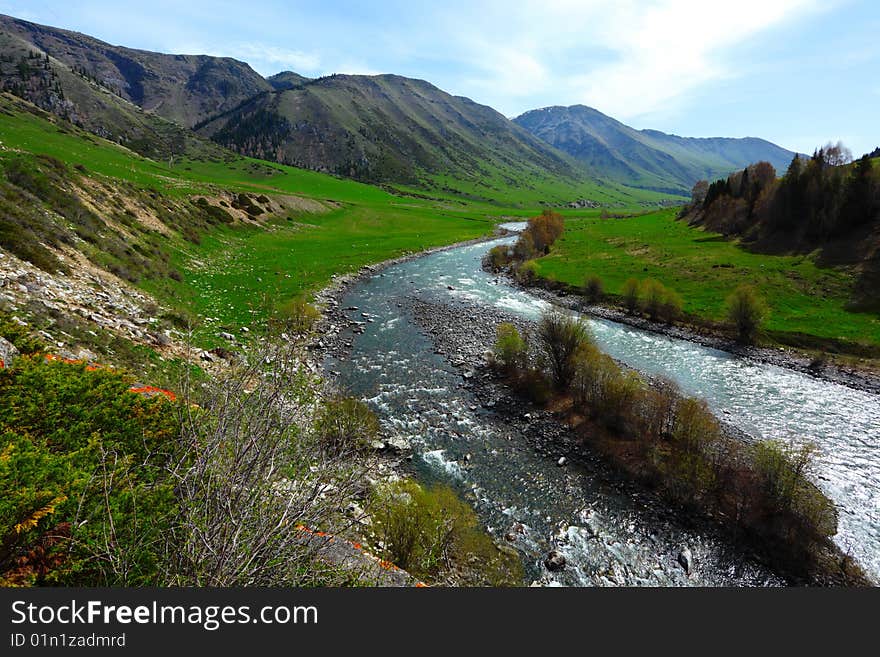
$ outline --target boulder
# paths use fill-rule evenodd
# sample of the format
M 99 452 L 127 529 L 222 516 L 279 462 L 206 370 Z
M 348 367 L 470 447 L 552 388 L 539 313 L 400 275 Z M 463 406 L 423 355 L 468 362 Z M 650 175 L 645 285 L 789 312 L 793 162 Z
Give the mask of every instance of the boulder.
M 564 569 L 566 565 L 566 560 L 564 555 L 557 550 L 553 550 L 548 553 L 544 561 L 544 564 L 547 569 L 551 571 L 560 571 Z
M 18 350 L 11 342 L 0 336 L 0 367 L 9 367 L 17 356 L 20 354 Z
M 521 523 L 518 522 L 513 524 L 505 535 L 505 539 L 509 542 L 514 542 L 518 536 L 525 534 L 525 526 Z
M 677 558 L 679 563 L 687 574 L 690 574 L 693 566 L 693 557 L 690 548 L 686 547 L 681 550 Z

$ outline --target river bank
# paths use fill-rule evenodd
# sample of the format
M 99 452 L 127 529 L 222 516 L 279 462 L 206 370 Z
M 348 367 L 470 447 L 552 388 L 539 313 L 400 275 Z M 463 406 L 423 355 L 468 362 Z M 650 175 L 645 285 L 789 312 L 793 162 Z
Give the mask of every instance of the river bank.
M 717 529 L 703 520 L 681 517 L 648 492 L 634 485 L 595 455 L 581 449 L 564 425 L 544 411 L 522 412 L 521 403 L 507 394 L 502 384 L 489 378 L 489 371 L 481 367 L 483 351 L 493 342 L 496 315 L 485 313 L 485 321 L 469 322 L 473 330 L 483 330 L 482 337 L 456 328 L 468 322 L 466 312 L 455 321 L 448 313 L 438 313 L 435 318 L 446 325 L 446 333 L 458 348 L 441 338 L 431 344 L 429 355 L 452 364 L 455 394 L 438 401 L 450 418 L 468 421 L 467 415 L 478 419 L 485 427 L 446 425 L 422 405 L 411 422 L 429 422 L 421 432 L 443 431 L 456 445 L 444 450 L 432 444 L 422 447 L 400 436 L 395 426 L 404 421 L 384 415 L 383 451 L 404 474 L 418 474 L 424 480 L 426 464 L 450 475 L 472 482 L 461 493 L 477 509 L 496 540 L 520 552 L 528 570 L 528 580 L 537 585 L 656 586 L 704 585 L 762 586 L 794 583 L 773 574 L 755 555 L 719 539 Z M 357 370 L 364 366 L 351 360 L 353 343 L 371 331 L 379 331 L 384 317 L 374 308 L 344 304 L 345 292 L 375 276 L 381 280 L 386 267 L 366 269 L 337 283 L 321 324 L 327 330 L 313 345 L 314 357 L 322 356 L 338 364 L 327 372 L 334 382 L 343 383 L 349 368 Z M 501 468 L 511 468 L 504 481 L 519 481 L 514 499 L 499 503 L 478 475 Z M 392 308 L 396 317 L 411 319 L 420 334 L 419 317 L 425 318 L 416 298 L 396 300 Z M 568 567 L 551 572 L 544 563 L 553 551 L 568 556 Z M 445 372 L 436 371 L 431 380 L 412 381 L 412 386 L 442 386 Z M 543 461 L 542 469 L 517 466 L 510 457 Z M 471 443 L 486 429 L 494 440 L 485 448 Z M 539 501 L 553 510 L 529 511 Z M 564 468 L 556 463 L 565 454 L 570 463 Z M 522 493 L 532 500 L 515 502 Z M 510 449 L 509 457 L 498 454 Z
M 536 323 L 524 321 L 514 315 L 464 304 L 432 304 L 413 300 L 405 306 L 436 346 L 437 352 L 445 355 L 461 373 L 467 387 L 471 388 L 482 405 L 504 415 L 507 423 L 516 423 L 535 451 L 561 467 L 574 461 L 595 471 L 601 461 L 601 468 L 608 468 L 603 476 L 618 478 L 617 486 L 630 489 L 631 493 L 653 498 L 657 494 L 638 480 L 638 467 L 627 467 L 591 444 L 594 439 L 588 427 L 573 428 L 565 411 L 547 410 L 515 393 L 491 365 L 489 356 L 495 339 L 495 327 L 502 322 L 512 323 L 522 332 L 533 332 Z M 716 517 L 701 510 L 673 506 L 672 510 L 693 526 L 701 525 L 703 532 L 717 532 L 749 558 L 758 560 L 772 568 L 790 585 L 836 586 L 854 583 L 843 578 L 838 565 L 848 558 L 831 542 L 822 546 L 817 569 L 809 574 L 777 558 L 760 539 L 744 535 L 729 518 Z M 734 427 L 726 426 L 727 433 L 739 439 L 748 438 Z
M 660 335 L 687 341 L 761 363 L 774 365 L 805 374 L 818 379 L 874 394 L 880 394 L 880 374 L 873 368 L 855 366 L 835 361 L 833 356 L 826 359 L 817 359 L 814 354 L 792 348 L 763 346 L 747 346 L 739 344 L 723 331 L 704 326 L 679 322 L 672 324 L 654 321 L 644 317 L 631 315 L 621 309 L 598 304 L 589 304 L 581 294 L 555 282 L 539 278 L 528 281 L 522 281 L 505 273 L 491 272 L 495 275 L 502 276 L 507 283 L 556 305 L 593 317 L 622 324 Z
M 483 405 L 469 384 L 478 374 L 484 346 L 494 342 L 494 326 L 501 317 L 521 326 L 536 319 L 548 302 L 507 285 L 503 279 L 485 273 L 479 265 L 485 246 L 447 247 L 424 257 L 411 255 L 340 280 L 331 304 L 327 304 L 323 323 L 328 331 L 315 343 L 316 357 L 324 356 L 325 372 L 349 393 L 365 398 L 382 417 L 383 431 L 395 441 L 413 445 L 413 458 L 405 465 L 429 481 L 438 476 L 457 484 L 480 510 L 481 517 L 503 537 L 512 517 L 522 516 L 530 506 L 539 515 L 526 518 L 526 523 L 546 528 L 534 536 L 547 548 L 558 529 L 557 522 L 573 527 L 580 525 L 578 504 L 592 496 L 591 508 L 613 499 L 611 514 L 635 514 L 632 501 L 617 497 L 613 488 L 590 492 L 594 474 L 555 467 L 555 462 L 537 461 L 520 426 Z M 706 396 L 730 426 L 761 437 L 784 437 L 792 432 L 821 441 L 824 450 L 817 480 L 841 509 L 839 546 L 856 546 L 855 556 L 875 566 L 872 547 L 875 534 L 876 469 L 869 448 L 876 421 L 875 397 L 748 359 L 741 359 L 687 342 L 596 319 L 591 322 L 598 341 L 615 359 L 646 374 L 673 375 L 690 395 Z M 436 345 L 414 318 L 412 300 L 471 305 L 462 321 L 485 312 L 492 316 L 481 342 L 464 330 L 466 344 L 454 351 Z M 753 585 L 767 580 L 766 576 L 740 575 L 729 580 L 718 572 L 719 562 L 731 563 L 710 540 L 706 560 L 715 563 L 696 578 L 704 584 Z M 602 583 L 593 570 L 579 567 L 550 579 L 576 585 Z M 666 543 L 662 555 L 653 554 L 656 548 L 636 540 L 641 564 L 675 551 Z M 670 576 L 644 576 L 632 582 L 671 585 L 695 582 L 694 576 L 681 582 Z M 589 550 L 578 544 L 578 559 L 587 564 L 606 553 L 591 542 Z M 677 545 L 686 534 L 696 546 L 705 539 L 691 536 L 680 524 L 665 537 Z M 538 557 L 531 572 L 539 579 L 548 575 Z M 454 325 L 444 312 L 437 311 L 438 322 Z M 572 479 L 578 479 L 579 495 L 573 494 Z

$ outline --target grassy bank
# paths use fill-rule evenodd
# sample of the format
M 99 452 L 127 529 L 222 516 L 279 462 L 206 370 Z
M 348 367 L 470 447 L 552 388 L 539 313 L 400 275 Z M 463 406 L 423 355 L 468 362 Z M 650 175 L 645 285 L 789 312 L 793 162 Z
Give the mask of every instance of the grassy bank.
M 581 289 L 588 275 L 599 275 L 609 298 L 619 299 L 628 278 L 655 279 L 682 295 L 684 312 L 694 321 L 718 326 L 725 319 L 725 299 L 740 284 L 749 283 L 758 289 L 771 309 L 765 325 L 767 339 L 780 343 L 837 349 L 852 345 L 858 350 L 880 351 L 880 318 L 872 314 L 847 311 L 855 280 L 855 272 L 846 268 L 819 267 L 811 256 L 766 255 L 751 253 L 719 235 L 692 227 L 676 219 L 676 210 L 670 209 L 632 217 L 602 219 L 598 215 L 567 219 L 564 234 L 554 245 L 550 254 L 536 260 L 534 270 L 540 278 Z

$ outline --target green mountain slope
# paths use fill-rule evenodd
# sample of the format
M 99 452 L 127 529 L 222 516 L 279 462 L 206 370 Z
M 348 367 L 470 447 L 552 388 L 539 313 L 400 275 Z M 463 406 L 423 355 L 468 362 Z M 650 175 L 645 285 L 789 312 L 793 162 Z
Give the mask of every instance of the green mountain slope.
M 651 130 L 636 130 L 589 107 L 578 105 L 570 107 L 552 107 L 529 111 L 513 121 L 541 139 L 578 159 L 589 167 L 593 172 L 630 185 L 675 193 L 688 191 L 697 180 L 719 178 L 757 161 L 767 160 L 779 170 L 788 165 L 794 153 L 762 139 L 752 138 L 686 138 Z
M 32 23 L 0 14 L 0 32 L 18 38 L 76 71 L 81 72 L 98 84 L 125 99 L 153 113 L 188 127 L 219 111 L 229 110 L 258 93 L 272 89 L 271 85 L 248 65 L 230 58 L 163 54 L 110 45 L 87 35 Z
M 280 91 L 296 87 L 310 80 L 311 79 L 291 71 L 284 71 L 277 74 L 270 76 L 266 79 L 273 88 Z
M 444 92 L 427 82 L 393 75 L 366 76 L 337 75 L 301 83 L 299 87 L 259 95 L 235 109 L 197 126 L 197 132 L 243 154 L 375 183 L 389 183 L 501 201 L 519 197 L 524 190 L 531 199 L 565 203 L 584 196 L 612 202 L 614 198 L 634 197 L 633 193 L 591 178 L 576 161 L 528 133 L 489 107 Z
M 227 58 L 158 54 L 110 45 L 88 36 L 0 15 L 0 90 L 8 91 L 67 121 L 151 158 L 172 163 L 177 159 L 228 161 L 233 157 L 226 147 L 244 155 L 371 183 L 389 185 L 410 196 L 428 195 L 435 199 L 476 201 L 508 206 L 563 205 L 582 200 L 614 207 L 634 207 L 674 201 L 666 191 L 645 191 L 611 179 L 604 170 L 592 175 L 582 163 L 542 141 L 491 108 L 445 92 L 424 81 L 392 75 L 372 76 L 335 75 L 313 81 L 288 70 L 264 80 L 246 64 Z
M 229 153 L 217 145 L 201 138 L 185 127 L 144 110 L 89 77 L 16 35 L 0 28 L 0 90 L 8 91 L 61 118 L 104 138 L 117 142 L 148 157 L 160 159 L 183 155 L 201 158 L 228 159 Z

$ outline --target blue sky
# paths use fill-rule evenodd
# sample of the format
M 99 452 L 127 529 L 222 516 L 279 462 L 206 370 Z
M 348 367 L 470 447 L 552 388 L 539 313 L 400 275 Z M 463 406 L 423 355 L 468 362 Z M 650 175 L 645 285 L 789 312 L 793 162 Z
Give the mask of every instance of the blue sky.
M 444 2 L 304 2 L 273 0 L 153 0 L 146 2 L 111 0 L 0 0 L 0 13 L 83 32 L 115 44 L 167 52 L 223 55 L 245 60 L 263 75 L 290 69 L 311 77 L 331 73 L 395 73 L 425 79 L 448 91 L 492 106 L 511 117 L 531 108 L 584 103 L 638 128 L 652 128 L 687 136 L 759 136 L 804 153 L 828 141 L 842 140 L 858 155 L 880 144 L 880 0 L 448 0 Z

